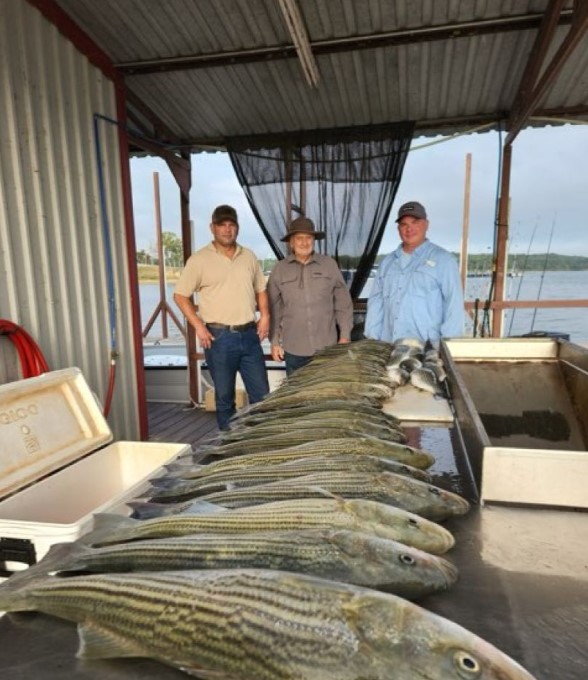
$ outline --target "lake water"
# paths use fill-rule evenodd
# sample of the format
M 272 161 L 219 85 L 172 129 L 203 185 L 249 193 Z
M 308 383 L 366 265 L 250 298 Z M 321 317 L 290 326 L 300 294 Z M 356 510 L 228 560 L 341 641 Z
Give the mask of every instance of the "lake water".
M 588 343 L 588 308 L 557 308 L 555 309 L 526 309 L 508 310 L 505 314 L 504 335 L 520 335 L 534 331 L 542 331 L 568 333 L 571 341 L 584 344 Z M 558 272 L 526 272 L 522 276 L 507 279 L 507 296 L 509 300 L 531 300 L 584 299 L 588 298 L 588 271 Z M 141 316 L 144 328 L 159 302 L 159 285 L 155 283 L 141 283 L 140 288 Z M 474 300 L 479 297 L 481 308 L 489 292 L 490 277 L 473 277 L 467 279 L 466 300 Z M 154 341 L 161 338 L 161 316 L 159 316 L 148 334 L 147 341 Z M 182 337 L 172 319 L 168 315 L 168 334 L 170 339 L 181 341 Z M 168 284 L 167 289 L 167 300 L 179 319 L 184 320 L 173 301 L 173 292 L 174 284 Z M 371 280 L 368 281 L 361 296 L 368 296 Z

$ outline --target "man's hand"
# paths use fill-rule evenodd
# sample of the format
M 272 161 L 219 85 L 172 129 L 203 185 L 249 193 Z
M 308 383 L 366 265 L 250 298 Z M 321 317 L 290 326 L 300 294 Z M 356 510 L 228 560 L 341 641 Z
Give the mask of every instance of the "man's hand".
M 338 340 L 338 344 L 348 344 L 350 343 L 350 339 L 345 338 L 341 338 Z
M 194 324 L 194 326 L 198 340 L 202 348 L 206 349 L 210 348 L 215 339 L 208 329 L 202 322 L 198 324 Z
M 269 315 L 261 314 L 257 322 L 257 333 L 260 340 L 261 341 L 265 340 L 268 336 L 269 332 Z
M 271 347 L 271 355 L 273 360 L 276 361 L 283 361 L 284 359 L 284 350 L 281 346 L 276 344 L 272 344 Z

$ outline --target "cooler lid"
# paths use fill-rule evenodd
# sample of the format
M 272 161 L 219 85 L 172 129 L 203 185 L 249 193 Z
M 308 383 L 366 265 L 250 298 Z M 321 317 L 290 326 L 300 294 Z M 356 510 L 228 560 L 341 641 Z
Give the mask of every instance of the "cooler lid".
M 47 373 L 40 376 L 0 385 L 0 498 L 30 484 L 111 441 L 113 436 L 96 400 L 79 368 L 72 367 Z

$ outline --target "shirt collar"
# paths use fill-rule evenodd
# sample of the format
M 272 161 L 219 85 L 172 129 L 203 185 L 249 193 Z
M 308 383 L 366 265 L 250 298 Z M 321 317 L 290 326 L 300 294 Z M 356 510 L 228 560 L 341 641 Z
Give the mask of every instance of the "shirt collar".
M 427 250 L 429 244 L 429 240 L 427 238 L 423 243 L 410 253 L 410 255 L 419 255 Z M 401 258 L 400 257 L 404 251 L 402 249 L 402 243 L 400 243 L 394 253 L 397 258 Z
M 289 263 L 296 263 L 301 264 L 296 259 L 294 254 L 290 254 L 284 259 Z M 317 262 L 316 252 L 313 252 L 312 256 L 306 264 L 308 264 L 312 262 Z
M 207 249 L 210 250 L 215 253 L 219 253 L 220 254 L 216 247 L 215 246 L 213 241 L 212 241 L 207 245 Z M 236 249 L 234 257 L 236 257 L 241 254 L 242 250 L 242 248 L 237 242 L 236 247 Z

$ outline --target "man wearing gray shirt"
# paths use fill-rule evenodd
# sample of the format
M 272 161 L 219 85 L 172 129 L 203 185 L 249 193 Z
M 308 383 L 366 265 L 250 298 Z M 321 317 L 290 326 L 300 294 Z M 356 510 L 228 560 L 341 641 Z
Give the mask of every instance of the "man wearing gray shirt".
M 291 254 L 276 264 L 269 278 L 268 291 L 270 306 L 270 337 L 272 357 L 275 361 L 285 361 L 288 375 L 308 362 L 316 352 L 331 344 L 349 342 L 353 321 L 353 303 L 335 259 L 314 252 L 315 239 L 324 239 L 324 232 L 316 231 L 314 223 L 309 218 L 299 217 L 292 222 L 283 241 L 289 244 Z

